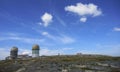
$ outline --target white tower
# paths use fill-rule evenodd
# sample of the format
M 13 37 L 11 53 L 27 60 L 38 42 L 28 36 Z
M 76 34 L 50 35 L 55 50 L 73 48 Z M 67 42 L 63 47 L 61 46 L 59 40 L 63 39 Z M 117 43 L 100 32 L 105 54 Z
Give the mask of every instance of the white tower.
M 33 44 L 32 51 L 32 57 L 39 57 L 39 45 L 35 44 L 34 46 Z

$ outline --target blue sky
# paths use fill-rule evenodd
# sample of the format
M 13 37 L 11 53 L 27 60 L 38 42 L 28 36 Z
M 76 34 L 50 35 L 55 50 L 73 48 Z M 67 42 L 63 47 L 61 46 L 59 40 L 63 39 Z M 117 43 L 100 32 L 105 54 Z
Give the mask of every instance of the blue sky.
M 120 56 L 120 27 L 120 8 L 119 10 L 120 5 L 120 1 L 118 0 L 103 0 L 105 1 L 99 0 L 0 0 L 0 50 L 1 54 L 0 59 L 3 59 L 4 57 L 9 56 L 9 52 L 10 50 L 13 46 L 17 46 L 19 49 L 19 54 L 27 54 L 31 55 L 31 51 L 32 45 L 37 44 L 39 44 L 41 49 L 40 51 L 41 55 L 54 55 L 59 53 L 64 54 L 74 54 L 78 53 L 89 54 L 102 54 L 116 56 Z

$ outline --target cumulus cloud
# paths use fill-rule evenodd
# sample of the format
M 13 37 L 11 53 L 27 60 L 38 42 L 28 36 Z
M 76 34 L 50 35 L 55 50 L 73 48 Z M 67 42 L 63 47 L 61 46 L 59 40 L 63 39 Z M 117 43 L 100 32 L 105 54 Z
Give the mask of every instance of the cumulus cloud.
M 116 31 L 120 31 L 120 28 L 118 27 L 114 27 L 113 30 Z
M 83 18 L 80 18 L 81 23 L 82 22 L 86 22 L 87 18 L 85 17 L 81 17 Z
M 65 11 L 68 11 L 76 14 L 80 16 L 83 17 L 86 17 L 86 19 L 85 18 L 84 19 L 82 18 L 82 20 L 80 18 L 80 21 L 84 22 L 83 21 L 86 22 L 84 21 L 88 19 L 87 18 L 87 16 L 91 16 L 94 17 L 98 16 L 102 14 L 102 10 L 101 12 L 100 8 L 98 8 L 98 6 L 94 4 L 91 3 L 87 4 L 77 3 L 76 5 L 72 5 L 68 6 L 65 7 Z
M 42 20 L 45 27 L 47 27 L 50 23 L 51 21 L 52 23 L 53 16 L 52 15 L 48 13 L 43 13 L 45 14 L 41 17 L 41 21 Z

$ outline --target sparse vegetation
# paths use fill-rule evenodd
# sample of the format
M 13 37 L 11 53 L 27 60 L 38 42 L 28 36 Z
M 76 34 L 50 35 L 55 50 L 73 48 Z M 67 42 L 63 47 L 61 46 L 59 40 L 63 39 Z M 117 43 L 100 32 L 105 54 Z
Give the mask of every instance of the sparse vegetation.
M 17 62 L 16 62 L 13 60 L 8 60 L 0 61 L 0 72 L 34 72 L 32 71 L 37 72 L 62 72 L 62 69 L 66 70 L 66 69 L 70 72 L 78 72 L 82 71 L 85 72 L 85 70 L 89 70 L 93 71 L 91 70 L 99 71 L 99 70 L 107 72 L 120 72 L 120 57 L 116 57 L 104 56 L 81 56 L 73 55 L 71 56 L 47 56 L 39 58 L 33 58 L 25 60 L 17 60 Z M 112 65 L 112 64 L 117 66 L 115 67 L 117 68 L 110 66 L 108 65 Z M 109 66 L 104 66 L 104 63 L 109 64 L 107 65 Z M 103 63 L 103 67 L 102 65 Z

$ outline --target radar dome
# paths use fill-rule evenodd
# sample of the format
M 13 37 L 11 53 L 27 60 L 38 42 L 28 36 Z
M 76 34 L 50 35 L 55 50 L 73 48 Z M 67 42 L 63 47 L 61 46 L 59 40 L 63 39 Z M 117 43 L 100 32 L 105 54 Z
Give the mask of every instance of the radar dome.
M 39 45 L 35 44 L 34 46 L 33 44 L 32 50 L 39 50 Z
M 14 46 L 14 47 L 11 48 L 11 51 L 18 51 L 18 48 Z

